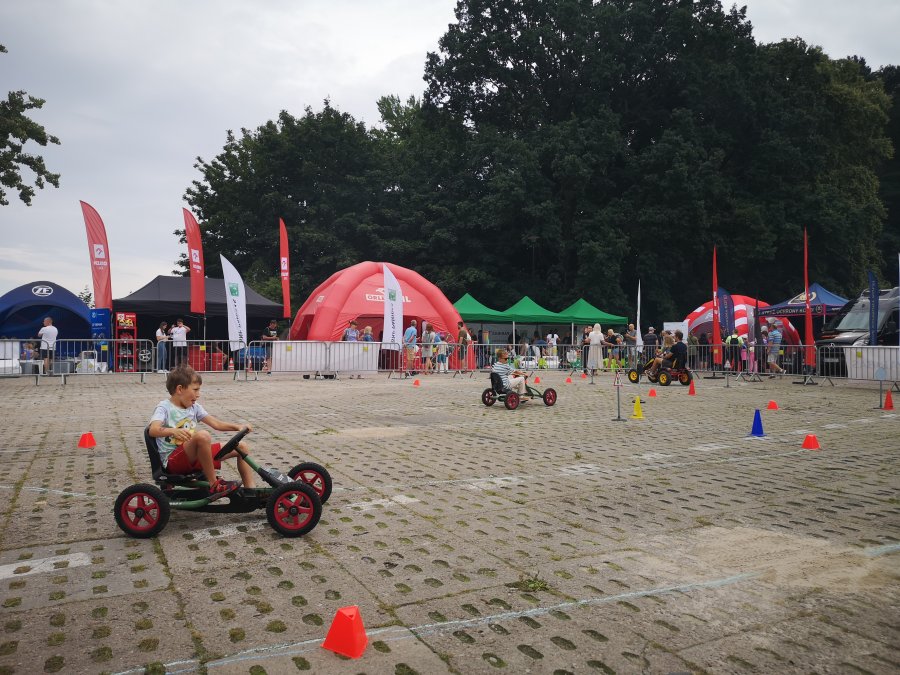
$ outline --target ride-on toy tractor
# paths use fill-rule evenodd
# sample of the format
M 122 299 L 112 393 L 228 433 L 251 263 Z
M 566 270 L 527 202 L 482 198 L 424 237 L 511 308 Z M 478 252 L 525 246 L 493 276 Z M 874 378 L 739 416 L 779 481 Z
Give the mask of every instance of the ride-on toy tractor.
M 627 377 L 630 383 L 636 384 L 640 381 L 641 375 L 646 374 L 648 380 L 652 383 L 658 383 L 662 386 L 669 386 L 673 380 L 677 380 L 684 386 L 690 385 L 692 378 L 692 374 L 687 367 L 680 367 L 677 363 L 672 367 L 661 366 L 655 374 L 649 372 L 655 357 L 651 357 L 645 364 L 638 363 L 632 368 L 627 371 Z
M 144 432 L 144 438 L 150 461 L 155 484 L 134 484 L 123 490 L 116 499 L 114 513 L 117 524 L 128 535 L 138 538 L 150 538 L 163 530 L 169 520 L 171 509 L 224 513 L 244 513 L 265 508 L 269 525 L 285 537 L 296 537 L 307 533 L 315 527 L 321 517 L 322 505 L 329 499 L 332 489 L 332 478 L 323 466 L 313 462 L 303 462 L 293 467 L 286 475 L 263 467 L 236 446 L 249 430 L 245 427 L 226 443 L 216 455 L 217 461 L 235 449 L 267 485 L 263 487 L 242 487 L 223 498 L 213 501 L 208 494 L 209 484 L 201 471 L 183 475 L 166 473 L 161 461 L 155 439 L 149 435 L 149 425 Z
M 484 405 L 491 407 L 497 400 L 502 401 L 507 409 L 514 410 L 518 408 L 522 398 L 537 398 L 542 399 L 546 406 L 553 406 L 558 398 L 555 389 L 547 388 L 542 392 L 529 385 L 526 377 L 526 392 L 521 396 L 512 390 L 504 388 L 502 380 L 499 374 L 492 372 L 490 376 L 492 386 L 484 390 L 481 398 Z

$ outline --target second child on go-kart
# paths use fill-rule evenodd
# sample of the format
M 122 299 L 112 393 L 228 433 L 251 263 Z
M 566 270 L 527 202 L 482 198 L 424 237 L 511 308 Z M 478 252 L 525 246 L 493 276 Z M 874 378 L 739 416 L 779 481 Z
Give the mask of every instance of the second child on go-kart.
M 683 341 L 683 334 L 681 330 L 676 330 L 674 334 L 674 339 L 667 335 L 664 339 L 664 343 L 663 352 L 654 359 L 652 367 L 648 372 L 648 376 L 655 376 L 660 367 L 669 368 L 677 367 L 682 368 L 686 367 L 687 361 L 687 346 Z
M 237 457 L 237 464 L 242 481 L 225 481 L 216 476 L 216 469 L 220 468 L 221 462 L 213 459 L 220 448 L 220 444 L 213 444 L 209 431 L 196 429 L 199 421 L 218 431 L 239 431 L 245 426 L 251 430 L 251 425 L 225 422 L 209 414 L 198 402 L 202 381 L 200 374 L 186 364 L 181 364 L 168 373 L 165 386 L 171 397 L 161 401 L 154 410 L 149 429 L 149 436 L 156 438 L 161 460 L 167 472 L 178 474 L 188 474 L 201 470 L 209 483 L 209 499 L 214 500 L 229 495 L 243 485 L 248 488 L 255 487 L 254 472 L 236 450 L 221 459 Z M 247 447 L 242 441 L 238 447 L 247 452 Z

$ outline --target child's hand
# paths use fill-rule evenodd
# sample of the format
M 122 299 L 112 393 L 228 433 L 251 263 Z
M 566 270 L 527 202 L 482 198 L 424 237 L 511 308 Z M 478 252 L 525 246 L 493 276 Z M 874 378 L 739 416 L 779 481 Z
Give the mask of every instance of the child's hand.
M 194 432 L 193 429 L 180 428 L 176 428 L 173 438 L 180 444 L 182 444 L 188 441 L 192 438 Z

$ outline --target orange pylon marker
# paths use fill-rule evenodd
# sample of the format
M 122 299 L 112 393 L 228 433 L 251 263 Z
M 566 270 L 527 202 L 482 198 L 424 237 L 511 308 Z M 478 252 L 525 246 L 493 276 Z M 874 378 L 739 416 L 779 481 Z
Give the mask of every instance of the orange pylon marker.
M 569 377 L 566 377 L 565 383 L 568 384 L 572 384 L 572 379 L 569 375 Z
M 691 396 L 696 396 L 695 384 L 693 379 L 691 379 L 688 395 Z
M 768 403 L 767 408 L 769 410 L 779 410 L 779 407 L 776 401 L 772 400 L 771 399 Z
M 884 401 L 883 410 L 893 410 L 894 408 L 891 391 L 890 388 L 887 393 Z
M 534 380 L 535 385 L 536 384 L 540 384 L 541 381 L 539 376 L 536 376 Z
M 582 372 L 581 377 L 581 379 L 587 379 L 587 374 L 584 372 Z
M 88 449 L 96 447 L 97 444 L 91 432 L 87 432 L 82 434 L 78 444 L 78 448 L 88 448 Z
M 821 448 L 817 439 L 816 435 L 812 434 L 808 434 L 805 439 L 802 445 L 802 449 L 815 450 L 820 450 Z
M 421 383 L 419 379 L 415 379 L 413 383 L 413 386 L 416 387 L 420 387 L 421 385 Z
M 652 398 L 653 397 L 657 397 L 657 393 L 654 387 L 649 390 L 648 396 Z
M 349 606 L 338 609 L 327 635 L 321 647 L 350 658 L 359 658 L 365 650 L 368 640 L 359 611 L 358 606 Z

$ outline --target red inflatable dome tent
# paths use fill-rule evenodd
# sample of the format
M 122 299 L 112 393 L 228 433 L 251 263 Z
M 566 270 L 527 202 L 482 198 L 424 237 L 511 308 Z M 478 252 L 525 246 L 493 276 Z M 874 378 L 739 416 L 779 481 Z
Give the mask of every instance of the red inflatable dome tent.
M 366 325 L 372 327 L 375 340 L 379 340 L 383 324 L 384 310 L 382 265 L 386 264 L 397 280 L 403 292 L 403 329 L 407 327 L 412 319 L 416 319 L 420 333 L 423 321 L 433 325 L 435 330 L 444 333 L 449 332 L 455 342 L 457 325 L 460 315 L 439 288 L 416 272 L 390 263 L 366 261 L 337 272 L 315 289 L 296 314 L 290 332 L 290 340 L 339 341 L 350 320 L 357 320 L 360 333 Z

